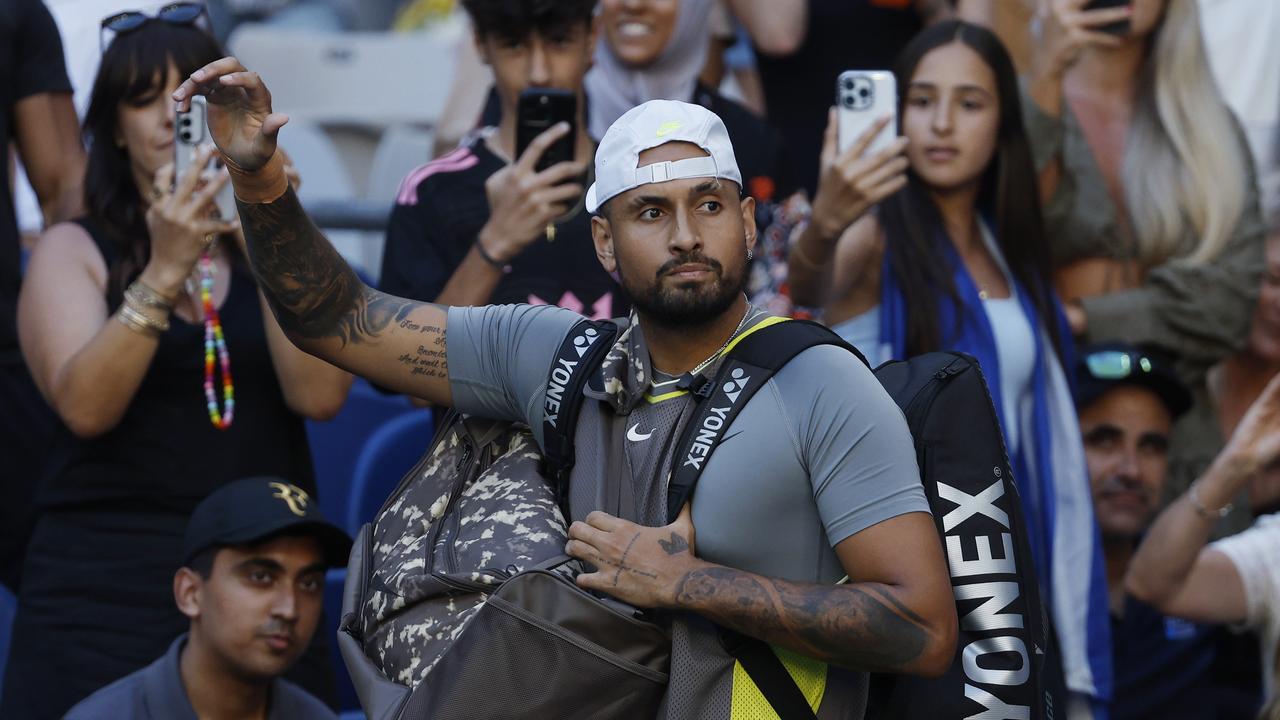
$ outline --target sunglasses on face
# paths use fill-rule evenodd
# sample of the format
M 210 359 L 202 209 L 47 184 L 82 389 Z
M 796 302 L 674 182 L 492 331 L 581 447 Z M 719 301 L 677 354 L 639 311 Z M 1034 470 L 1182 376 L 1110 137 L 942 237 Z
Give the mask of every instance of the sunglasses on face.
M 1100 351 L 1091 353 L 1085 357 L 1085 365 L 1090 374 L 1100 380 L 1114 380 L 1123 379 L 1139 373 L 1149 373 L 1153 371 L 1152 361 L 1147 357 L 1139 354 L 1115 350 L 1116 351 Z
M 100 51 L 105 52 L 108 31 L 113 38 L 136 30 L 153 18 L 173 25 L 194 25 L 203 17 L 207 17 L 205 4 L 193 2 L 175 2 L 163 6 L 153 15 L 135 10 L 119 12 L 103 19 L 100 24 Z

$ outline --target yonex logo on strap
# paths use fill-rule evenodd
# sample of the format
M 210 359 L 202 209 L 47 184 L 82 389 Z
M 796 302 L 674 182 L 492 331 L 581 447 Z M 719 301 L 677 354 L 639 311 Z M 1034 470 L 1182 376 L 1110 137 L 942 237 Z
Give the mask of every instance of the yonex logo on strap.
M 729 380 L 721 387 L 727 399 L 727 404 L 711 408 L 703 418 L 700 425 L 697 429 L 695 439 L 682 465 L 701 470 L 704 462 L 729 424 L 729 416 L 742 392 L 749 384 L 752 378 L 740 367 L 731 371 Z
M 595 340 L 598 336 L 598 332 L 592 328 L 588 328 L 583 334 L 573 339 L 573 344 L 579 358 L 580 358 L 588 351 Z
M 572 376 L 583 357 L 600 337 L 599 331 L 593 328 L 587 328 L 582 334 L 574 337 L 571 344 L 578 359 L 574 360 L 566 357 L 558 357 L 555 366 L 551 372 L 551 379 L 547 386 L 544 407 L 544 421 L 556 429 L 560 409 L 565 400 L 565 393 Z

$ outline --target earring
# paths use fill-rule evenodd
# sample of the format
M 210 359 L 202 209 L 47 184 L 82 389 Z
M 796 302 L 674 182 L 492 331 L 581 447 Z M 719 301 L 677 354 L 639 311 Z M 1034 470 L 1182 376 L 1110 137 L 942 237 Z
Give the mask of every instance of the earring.
M 747 254 L 747 260 L 750 261 L 754 259 L 754 255 L 752 250 L 748 247 Z

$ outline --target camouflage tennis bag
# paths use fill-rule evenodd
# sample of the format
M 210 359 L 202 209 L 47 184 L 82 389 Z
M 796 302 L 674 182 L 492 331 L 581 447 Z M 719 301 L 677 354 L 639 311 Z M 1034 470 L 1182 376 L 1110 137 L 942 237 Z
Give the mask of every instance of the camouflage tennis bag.
M 671 641 L 665 629 L 640 618 L 635 608 L 588 593 L 575 585 L 565 554 L 567 479 L 573 463 L 572 432 L 582 400 L 582 387 L 614 341 L 614 323 L 583 321 L 567 336 L 552 367 L 550 387 L 563 389 L 558 423 L 545 425 L 546 456 L 540 452 L 527 425 L 449 414 L 427 453 L 400 483 L 374 519 L 358 533 L 348 568 L 338 643 L 364 709 L 372 720 L 412 719 L 467 720 L 526 717 L 586 718 L 654 717 L 666 687 Z

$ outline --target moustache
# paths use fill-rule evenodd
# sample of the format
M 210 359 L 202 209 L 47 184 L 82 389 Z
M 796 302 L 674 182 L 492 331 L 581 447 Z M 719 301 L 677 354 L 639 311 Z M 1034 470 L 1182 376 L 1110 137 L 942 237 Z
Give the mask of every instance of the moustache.
M 723 274 L 723 267 L 721 263 L 700 253 L 688 253 L 672 259 L 662 265 L 656 273 L 656 277 L 659 279 L 675 270 L 675 269 L 684 265 L 695 264 L 705 265 L 718 275 Z

